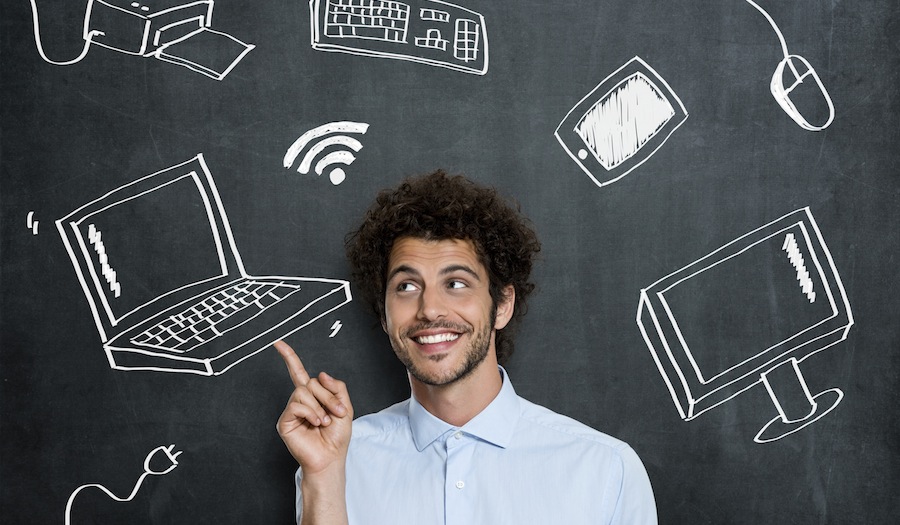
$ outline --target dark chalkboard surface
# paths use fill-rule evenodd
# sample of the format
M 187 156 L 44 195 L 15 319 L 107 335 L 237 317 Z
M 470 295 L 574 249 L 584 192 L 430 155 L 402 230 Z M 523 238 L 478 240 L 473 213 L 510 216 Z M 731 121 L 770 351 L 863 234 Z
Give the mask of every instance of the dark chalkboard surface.
M 0 515 L 3 523 L 291 523 L 294 465 L 273 428 L 292 386 L 270 340 L 285 336 L 312 370 L 325 369 L 348 382 L 358 414 L 372 412 L 409 395 L 405 377 L 376 321 L 353 295 L 341 242 L 379 189 L 439 167 L 491 184 L 520 202 L 544 242 L 536 277 L 539 285 L 507 371 L 521 395 L 629 442 L 644 460 L 655 490 L 661 523 L 892 523 L 900 510 L 900 427 L 895 416 L 900 386 L 900 295 L 896 270 L 900 247 L 900 8 L 889 2 L 672 2 L 402 1 L 373 12 L 332 1 L 24 1 L 4 3 L 0 41 L 2 150 L 0 246 Z M 218 333 L 159 325 L 174 316 L 185 325 L 196 307 L 224 317 L 223 297 L 240 293 L 269 304 L 263 315 L 245 310 Z

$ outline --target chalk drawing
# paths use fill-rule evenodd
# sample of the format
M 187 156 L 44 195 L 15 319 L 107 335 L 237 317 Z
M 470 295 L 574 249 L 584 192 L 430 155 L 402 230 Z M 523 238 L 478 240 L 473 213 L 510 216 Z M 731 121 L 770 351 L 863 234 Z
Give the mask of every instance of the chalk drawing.
M 789 233 L 785 237 L 782 249 L 787 252 L 790 261 L 797 272 L 797 278 L 803 291 L 806 295 L 810 303 L 814 302 L 816 293 L 813 288 L 813 282 L 806 268 L 802 253 L 793 233 Z
M 335 337 L 342 327 L 342 324 L 340 320 L 334 322 L 331 328 L 332 331 L 328 338 L 332 338 Z
M 29 211 L 26 217 L 26 226 L 32 233 L 32 235 L 37 235 L 39 228 L 39 221 L 34 219 L 34 211 Z
M 119 370 L 142 370 L 219 375 L 287 335 L 308 325 L 351 300 L 349 285 L 345 280 L 278 276 L 250 276 L 245 270 L 217 190 L 202 153 L 192 159 L 115 189 L 55 222 L 89 304 L 110 366 Z
M 776 33 L 782 48 L 783 58 L 777 66 L 770 83 L 770 90 L 772 95 L 786 114 L 802 128 L 809 131 L 821 131 L 830 125 L 834 117 L 834 107 L 831 99 L 819 76 L 806 59 L 798 55 L 793 55 L 789 53 L 784 36 L 770 15 L 753 0 L 745 0 L 763 15 Z M 828 116 L 825 122 L 819 125 L 811 124 L 797 107 L 791 97 L 792 93 L 798 88 L 803 85 L 805 80 L 814 82 L 817 90 L 814 98 L 822 98 L 828 109 Z M 785 77 L 787 73 L 788 83 L 785 87 Z
M 214 0 L 140 0 L 88 0 L 83 25 L 83 48 L 75 58 L 68 60 L 52 60 L 45 53 L 42 42 L 38 10 L 35 0 L 30 0 L 35 43 L 41 58 L 52 65 L 71 65 L 81 61 L 86 55 L 92 44 L 128 54 L 155 58 L 183 66 L 217 80 L 222 80 L 254 46 L 243 42 L 225 33 L 210 29 L 214 4 Z
M 636 321 L 682 419 L 691 420 L 763 382 L 779 414 L 754 439 L 760 443 L 775 441 L 814 422 L 838 405 L 844 393 L 834 388 L 812 396 L 798 366 L 806 359 L 846 339 L 854 317 L 832 258 L 808 207 L 791 213 L 746 234 L 641 290 Z
M 111 491 L 102 485 L 93 483 L 80 486 L 69 497 L 66 505 L 65 516 L 65 524 L 70 525 L 71 521 L 71 513 L 73 504 L 76 497 L 82 490 L 89 488 L 95 488 L 99 489 L 112 499 L 118 502 L 129 502 L 136 496 L 145 478 L 150 475 L 162 476 L 174 470 L 178 465 L 177 457 L 183 452 L 173 452 L 175 445 L 161 446 L 154 449 L 147 455 L 144 461 L 144 471 L 137 480 L 132 490 L 128 496 L 122 497 L 116 495 Z M 154 460 L 154 456 L 164 455 L 163 463 L 168 466 L 161 470 L 154 468 L 151 464 Z
M 116 278 L 116 271 L 110 266 L 104 243 L 102 240 L 102 233 L 97 230 L 94 224 L 89 224 L 87 236 L 89 242 L 97 256 L 97 259 L 100 266 L 100 272 L 106 282 L 109 286 L 109 291 L 113 292 L 116 298 L 120 297 L 121 293 L 121 284 Z
M 669 86 L 641 57 L 635 57 L 608 76 L 570 110 L 553 134 L 567 153 L 596 184 L 601 187 L 617 181 L 649 159 L 687 118 L 687 113 L 682 103 Z
M 329 178 L 333 185 L 338 185 L 344 181 L 346 177 L 344 169 L 340 167 L 331 167 L 336 164 L 350 165 L 356 158 L 353 153 L 361 150 L 363 146 L 358 140 L 347 134 L 365 134 L 369 125 L 364 123 L 345 121 L 339 121 L 321 125 L 302 134 L 288 149 L 284 157 L 283 162 L 285 168 L 291 168 L 294 163 L 304 149 L 310 145 L 296 171 L 302 174 L 308 174 L 313 163 L 320 154 L 327 149 L 331 150 L 316 162 L 314 169 L 317 175 L 321 175 L 327 168 L 331 168 L 329 172 Z
M 320 50 L 417 62 L 483 76 L 488 70 L 488 43 L 484 19 L 481 14 L 458 5 L 438 0 L 419 0 L 408 2 L 389 0 L 309 0 L 312 48 Z

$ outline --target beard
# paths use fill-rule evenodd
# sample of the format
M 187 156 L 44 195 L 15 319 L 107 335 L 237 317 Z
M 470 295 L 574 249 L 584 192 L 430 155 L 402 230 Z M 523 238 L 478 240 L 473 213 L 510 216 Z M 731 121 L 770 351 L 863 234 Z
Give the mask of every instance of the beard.
M 424 384 L 435 386 L 447 385 L 460 380 L 471 374 L 485 359 L 489 353 L 492 334 L 496 316 L 496 308 L 491 308 L 489 321 L 479 333 L 475 333 L 471 326 L 463 326 L 452 323 L 442 322 L 424 323 L 406 330 L 400 341 L 393 336 L 390 337 L 392 347 L 399 360 L 403 363 L 412 377 Z M 417 365 L 411 357 L 408 347 L 410 339 L 408 335 L 422 329 L 444 328 L 457 331 L 464 335 L 472 336 L 470 343 L 464 350 L 463 360 L 455 368 L 437 373 L 430 372 Z M 439 362 L 449 357 L 448 353 L 425 357 L 432 362 Z

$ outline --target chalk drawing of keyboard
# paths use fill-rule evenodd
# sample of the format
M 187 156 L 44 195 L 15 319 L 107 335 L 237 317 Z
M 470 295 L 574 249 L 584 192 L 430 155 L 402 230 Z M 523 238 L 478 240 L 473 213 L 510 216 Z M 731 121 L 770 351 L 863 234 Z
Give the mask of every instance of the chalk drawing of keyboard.
M 478 13 L 457 5 L 435 0 L 421 0 L 409 3 L 389 0 L 310 0 L 310 9 L 312 48 L 319 50 L 412 61 L 474 74 L 484 75 L 488 68 L 488 45 L 483 16 Z

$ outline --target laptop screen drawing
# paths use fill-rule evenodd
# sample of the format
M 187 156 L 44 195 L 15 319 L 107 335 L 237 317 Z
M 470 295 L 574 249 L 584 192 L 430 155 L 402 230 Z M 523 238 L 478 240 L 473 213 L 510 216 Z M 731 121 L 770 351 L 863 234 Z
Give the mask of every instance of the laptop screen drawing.
M 84 216 L 76 223 L 79 245 L 88 248 L 82 252 L 91 262 L 92 285 L 102 293 L 104 312 L 114 324 L 139 307 L 159 297 L 190 284 L 226 276 L 227 270 L 218 233 L 210 227 L 213 222 L 208 203 L 201 198 L 196 172 L 190 172 L 173 181 Z M 190 264 L 183 264 L 179 255 L 190 252 Z M 115 272 L 115 280 L 106 279 L 110 271 Z
M 87 298 L 111 366 L 122 370 L 153 370 L 216 375 L 351 300 L 348 282 L 342 280 L 275 276 L 249 276 L 245 272 L 213 180 L 201 154 L 191 160 L 127 184 L 83 206 L 56 222 Z

